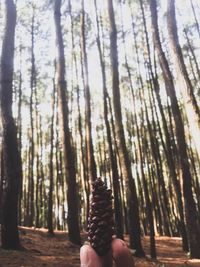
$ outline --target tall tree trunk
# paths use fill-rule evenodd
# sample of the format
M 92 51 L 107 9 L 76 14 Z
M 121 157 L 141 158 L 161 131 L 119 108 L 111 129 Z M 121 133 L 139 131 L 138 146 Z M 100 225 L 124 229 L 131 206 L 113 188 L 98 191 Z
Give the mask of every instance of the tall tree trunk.
M 196 78 L 197 82 L 200 78 L 200 70 L 197 59 L 195 53 L 195 49 L 191 41 L 190 37 L 188 33 L 188 30 L 185 28 L 183 29 L 187 42 L 189 52 L 190 50 L 191 56 L 188 57 L 191 58 L 190 63 L 191 61 L 191 66 L 194 78 Z M 196 71 L 198 78 L 194 77 L 196 76 L 195 73 L 194 66 L 192 65 L 195 65 L 196 69 Z
M 3 249 L 19 249 L 20 245 L 18 229 L 18 211 L 19 189 L 20 183 L 22 179 L 22 169 L 21 160 L 17 140 L 17 131 L 12 112 L 12 93 L 13 71 L 14 49 L 14 44 L 16 20 L 16 8 L 13 0 L 6 0 L 6 25 L 2 49 L 1 64 L 1 100 L 0 98 L 3 132 L 3 170 L 5 183 L 3 195 L 1 239 Z
M 39 195 L 40 179 L 40 173 L 39 166 L 40 168 L 39 164 L 40 160 L 39 158 L 39 154 L 37 152 L 36 161 L 36 171 L 37 175 L 36 176 L 36 184 L 35 201 L 35 227 L 38 228 L 40 227 L 40 210 L 41 210 L 39 206 Z M 38 146 L 38 143 L 37 144 Z
M 20 44 L 20 56 L 19 54 L 20 60 L 20 68 L 19 79 L 18 104 L 18 116 L 17 120 L 18 138 L 18 143 L 20 156 L 21 156 L 22 144 L 22 117 L 21 113 L 22 105 L 22 44 Z M 19 225 L 21 225 L 22 219 L 22 211 L 23 187 L 23 172 L 22 174 L 22 179 L 20 183 L 19 194 Z
M 128 231 L 128 225 L 127 210 L 125 198 L 124 182 L 122 178 L 123 178 L 122 175 L 121 164 L 119 160 L 119 153 L 117 145 L 115 129 L 114 122 L 113 109 L 112 111 L 111 99 L 107 91 L 108 106 L 110 117 L 111 130 L 113 138 L 114 145 L 114 149 L 116 158 L 118 165 L 118 169 L 120 180 L 120 195 L 122 202 L 122 212 L 124 220 L 124 232 L 127 233 Z
M 185 107 L 191 133 L 193 140 L 197 150 L 200 158 L 200 148 L 199 144 L 200 128 L 200 109 L 194 94 L 192 84 L 189 78 L 181 49 L 179 42 L 177 27 L 176 23 L 175 4 L 175 0 L 168 0 L 167 24 L 169 36 L 169 40 L 171 45 L 173 58 L 178 79 L 178 82 L 180 86 Z
M 123 232 L 122 213 L 122 209 L 121 205 L 120 192 L 119 175 L 116 156 L 114 152 L 112 141 L 111 131 L 108 116 L 108 101 L 107 97 L 108 95 L 106 83 L 106 75 L 105 64 L 104 60 L 101 46 L 100 37 L 99 20 L 97 10 L 97 5 L 96 0 L 94 0 L 96 14 L 97 34 L 97 43 L 100 61 L 101 70 L 102 76 L 103 90 L 103 94 L 104 116 L 104 120 L 106 128 L 109 156 L 111 164 L 111 169 L 113 186 L 114 196 L 115 213 L 116 233 L 117 237 L 123 239 Z
M 162 119 L 163 125 L 166 141 L 166 149 L 164 149 L 167 161 L 167 164 L 169 169 L 170 177 L 171 177 L 175 192 L 176 192 L 176 197 L 179 214 L 179 219 L 180 231 L 182 238 L 182 244 L 183 250 L 188 251 L 188 243 L 186 230 L 185 221 L 184 210 L 183 205 L 181 188 L 179 180 L 177 176 L 176 169 L 176 165 L 174 161 L 174 158 L 172 148 L 171 136 L 169 132 L 167 123 L 161 101 L 159 86 L 158 84 L 157 77 L 155 77 L 154 80 L 154 90 L 156 94 L 156 97 L 161 115 Z M 175 142 L 174 145 L 176 146 Z
M 60 174 L 59 163 L 59 144 L 58 135 L 58 131 L 56 128 L 56 140 L 55 144 L 56 152 L 55 150 L 56 170 L 56 193 L 55 199 L 56 197 L 56 203 L 57 211 L 58 215 L 56 219 L 56 226 L 57 230 L 61 230 L 60 214 L 60 210 L 61 204 L 60 206 L 61 200 L 61 189 L 60 191 L 61 183 L 61 179 L 62 179 Z M 56 120 L 57 122 L 57 117 Z M 57 126 L 57 123 L 56 124 Z
M 163 75 L 165 82 L 167 93 L 171 101 L 171 106 L 174 119 L 178 149 L 180 157 L 180 165 L 182 173 L 183 188 L 183 192 L 185 208 L 186 220 L 186 224 L 188 235 L 189 246 L 191 257 L 200 257 L 200 229 L 199 222 L 192 191 L 192 178 L 190 170 L 186 146 L 185 133 L 183 122 L 178 104 L 172 76 L 169 66 L 161 45 L 158 28 L 156 5 L 156 0 L 150 0 L 151 14 L 153 35 L 154 44 L 158 55 Z
M 3 191 L 4 175 L 3 170 L 4 166 L 3 157 L 3 149 L 4 148 L 0 147 L 0 225 L 2 222 L 2 207 L 3 195 Z
M 74 57 L 74 61 L 76 78 L 77 85 L 76 86 L 77 105 L 78 113 L 78 131 L 80 138 L 80 157 L 82 178 L 82 182 L 84 190 L 84 195 L 86 210 L 85 215 L 86 213 L 86 217 L 85 220 L 87 226 L 87 221 L 89 213 L 89 177 L 87 176 L 86 167 L 86 160 L 84 150 L 84 146 L 83 127 L 83 122 L 81 114 L 80 99 L 80 91 L 78 75 L 78 69 L 76 53 L 75 49 L 74 30 L 74 23 L 72 15 L 71 5 L 71 1 L 69 0 L 68 0 L 69 14 L 70 14 L 71 26 L 72 46 L 72 52 Z
M 111 62 L 112 80 L 113 100 L 115 119 L 116 132 L 117 140 L 117 145 L 119 150 L 119 154 L 122 170 L 122 172 L 126 182 L 127 198 L 128 209 L 129 223 L 130 246 L 136 250 L 136 256 L 144 256 L 144 253 L 141 242 L 141 234 L 139 213 L 138 202 L 136 190 L 135 181 L 133 178 L 131 170 L 131 166 L 125 141 L 124 131 L 122 121 L 121 105 L 119 83 L 118 59 L 117 40 L 117 31 L 116 27 L 113 6 L 113 0 L 108 0 L 108 9 L 110 25 L 110 54 Z
M 48 202 L 48 213 L 47 220 L 48 232 L 50 235 L 54 235 L 53 224 L 53 198 L 54 180 L 54 163 L 53 159 L 54 152 L 53 154 L 54 148 L 54 122 L 55 104 L 55 82 L 53 79 L 53 85 L 52 104 L 52 113 L 50 135 L 50 148 L 49 167 L 49 183 Z
M 97 176 L 96 165 L 95 161 L 93 145 L 92 136 L 91 114 L 90 91 L 89 85 L 88 68 L 88 64 L 86 46 L 85 25 L 85 15 L 84 4 L 84 0 L 82 0 L 82 6 L 81 27 L 81 38 L 82 38 L 81 42 L 81 46 L 83 63 L 83 78 L 85 94 L 85 101 L 86 101 L 85 105 L 86 111 L 85 109 L 86 123 L 85 122 L 86 130 L 86 141 L 87 155 L 88 169 L 88 173 L 90 181 L 91 181 L 95 180 Z
M 156 252 L 155 235 L 154 224 L 152 207 L 152 203 L 150 199 L 149 191 L 146 177 L 145 177 L 143 165 L 144 162 L 142 153 L 141 149 L 141 145 L 139 143 L 140 149 L 139 147 L 140 160 L 141 172 L 142 176 L 142 180 L 144 192 L 146 204 L 147 218 L 148 218 L 150 237 L 150 250 L 151 256 L 152 258 L 156 258 Z
M 61 0 L 57 0 L 54 4 L 54 17 L 56 32 L 57 57 L 56 59 L 57 79 L 56 83 L 57 88 L 59 104 L 59 108 L 61 117 L 61 128 L 63 141 L 64 153 L 65 166 L 67 178 L 67 182 L 68 188 L 67 192 L 68 212 L 68 217 L 67 221 L 68 225 L 69 239 L 72 242 L 76 244 L 80 244 L 81 242 L 79 225 L 78 214 L 78 207 L 77 190 L 76 181 L 75 158 L 74 153 L 71 142 L 71 136 L 69 128 L 68 118 L 69 116 L 68 111 L 67 86 L 65 78 L 65 61 L 63 39 L 61 25 Z
M 145 131 L 143 126 L 142 129 L 139 130 L 136 113 L 135 115 L 136 132 L 138 147 L 138 151 L 139 163 L 137 159 L 137 161 L 139 164 L 140 168 L 141 178 L 143 186 L 145 200 L 146 204 L 146 208 L 145 210 L 149 225 L 150 241 L 150 248 L 151 256 L 152 258 L 156 258 L 156 253 L 155 234 L 154 223 L 153 218 L 152 201 L 150 200 L 150 196 L 149 192 L 147 179 L 144 171 L 145 157 L 144 155 L 147 154 L 145 150 L 145 146 L 146 148 L 148 147 L 146 138 L 145 137 Z M 145 142 L 141 142 L 140 137 L 140 131 L 142 131 L 143 140 L 145 140 Z M 139 196 L 142 197 L 142 196 L 143 195 Z M 143 150 L 142 148 L 143 145 Z
M 161 208 L 159 203 L 158 190 L 156 190 L 157 187 L 155 181 L 155 174 L 153 169 L 153 165 L 149 166 L 150 164 L 147 165 L 148 169 L 148 175 L 150 179 L 149 183 L 152 197 L 152 203 L 154 206 L 154 210 L 157 224 L 156 222 L 156 224 L 158 228 L 158 233 L 161 235 L 163 235 L 163 224 L 162 220 L 163 220 L 161 212 Z M 147 148 L 147 158 L 148 162 L 151 162 L 151 157 L 150 153 Z
M 194 3 L 193 5 L 193 0 L 190 0 L 190 2 L 193 13 L 195 20 L 195 22 L 197 30 L 199 37 L 200 39 L 200 28 L 197 17 L 195 10 Z
M 44 170 L 44 166 L 42 160 L 39 161 L 40 178 L 39 183 L 39 190 L 38 195 L 39 193 L 38 205 L 36 206 L 41 212 L 41 210 L 43 211 L 42 214 L 38 214 L 40 218 L 39 220 L 39 224 L 42 226 L 44 226 L 46 207 L 46 194 L 44 186 L 45 178 Z M 42 158 L 44 145 L 43 139 L 42 124 L 42 119 L 40 114 L 38 119 L 39 121 L 38 131 L 39 137 L 39 142 L 38 146 L 40 149 L 38 152 L 40 160 L 41 158 Z M 36 196 L 37 198 L 37 195 Z
M 35 176 L 36 176 L 35 195 L 34 203 L 35 215 L 35 227 L 40 227 L 40 216 L 39 197 L 39 186 L 41 178 L 40 165 L 40 155 L 39 157 L 40 151 L 40 138 L 41 132 L 40 134 L 41 129 L 40 124 L 41 124 L 40 117 L 38 109 L 38 94 L 37 89 L 36 87 L 34 93 L 35 99 L 35 103 L 34 107 L 35 111 L 35 116 L 36 134 L 35 141 L 36 153 L 35 157 L 36 167 L 36 171 Z
M 151 149 L 151 153 L 155 163 L 157 178 L 159 189 L 158 189 L 162 198 L 160 198 L 163 206 L 163 214 L 164 214 L 163 218 L 165 235 L 172 236 L 172 234 L 170 226 L 170 211 L 168 198 L 164 180 L 162 166 L 161 162 L 162 162 L 161 158 L 158 144 L 157 139 L 155 135 L 156 129 L 152 129 L 148 114 L 147 107 L 145 107 L 145 110 L 147 122 L 147 126 L 149 134 Z M 153 121 L 153 116 L 152 119 Z
M 35 216 L 34 203 L 34 193 L 35 189 L 34 180 L 34 168 L 35 148 L 35 144 L 34 131 L 35 133 L 34 124 L 34 117 L 33 113 L 34 109 L 34 105 L 33 101 L 34 95 L 34 90 L 36 90 L 36 77 L 35 60 L 34 47 L 35 43 L 34 36 L 34 28 L 35 12 L 33 7 L 32 23 L 31 26 L 31 74 L 30 87 L 31 91 L 30 98 L 30 128 L 31 126 L 30 133 L 30 162 L 29 169 L 30 167 L 29 174 L 29 188 L 30 192 L 28 192 L 30 198 L 29 203 L 28 225 L 29 226 L 33 226 L 34 216 Z

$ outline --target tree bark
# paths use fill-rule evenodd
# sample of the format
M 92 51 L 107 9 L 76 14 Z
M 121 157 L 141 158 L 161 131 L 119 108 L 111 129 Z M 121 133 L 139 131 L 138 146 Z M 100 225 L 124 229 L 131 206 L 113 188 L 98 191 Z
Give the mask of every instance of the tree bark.
M 193 0 L 190 0 L 190 2 L 193 13 L 195 20 L 195 22 L 197 30 L 199 37 L 200 39 L 200 28 L 197 17 L 195 10 L 194 3 L 193 5 Z
M 3 170 L 5 183 L 3 191 L 2 220 L 1 238 L 2 242 L 2 247 L 5 249 L 20 249 L 20 243 L 18 229 L 18 211 L 19 189 L 20 183 L 22 179 L 22 169 L 21 160 L 17 140 L 17 132 L 15 123 L 12 112 L 12 93 L 13 71 L 14 49 L 14 44 L 16 20 L 16 8 L 13 0 L 6 0 L 6 25 L 2 49 L 1 64 L 1 104 L 1 108 L 3 132 Z
M 109 156 L 111 165 L 111 169 L 113 186 L 114 198 L 114 205 L 116 229 L 116 233 L 117 237 L 123 239 L 123 231 L 122 212 L 122 208 L 120 194 L 119 174 L 118 169 L 116 156 L 114 152 L 112 141 L 111 129 L 110 126 L 108 116 L 108 95 L 106 83 L 106 75 L 105 64 L 104 60 L 101 46 L 100 37 L 99 20 L 97 12 L 97 5 L 96 0 L 94 0 L 96 14 L 97 34 L 97 38 L 96 38 L 99 55 L 102 76 L 103 90 L 103 94 L 104 116 L 104 120 L 106 128 Z
M 200 258 L 200 229 L 198 217 L 193 197 L 192 186 L 192 178 L 190 170 L 187 152 L 186 145 L 185 135 L 185 131 L 182 118 L 178 104 L 172 75 L 166 58 L 161 45 L 158 28 L 156 5 L 156 0 L 150 0 L 152 27 L 154 44 L 157 52 L 163 75 L 166 87 L 166 90 L 171 102 L 171 106 L 174 119 L 175 123 L 175 128 L 178 148 L 181 171 L 182 171 L 183 193 L 185 205 L 186 224 L 190 251 L 192 257 Z
M 20 42 L 20 56 L 19 54 L 20 60 L 20 68 L 19 79 L 18 104 L 18 115 L 17 120 L 18 138 L 18 143 L 20 156 L 21 156 L 22 144 L 22 116 L 21 112 L 22 106 L 22 45 Z M 19 209 L 19 225 L 21 225 L 22 221 L 22 212 L 23 194 L 23 172 L 22 175 L 22 179 L 20 183 L 19 194 L 19 206 L 18 211 Z
M 30 98 L 30 151 L 29 180 L 29 193 L 28 191 L 29 197 L 29 205 L 28 212 L 29 210 L 28 219 L 28 226 L 33 226 L 34 219 L 35 215 L 34 202 L 35 189 L 34 178 L 34 171 L 35 151 L 35 140 L 34 135 L 35 137 L 34 120 L 34 114 L 33 116 L 34 108 L 34 102 L 33 100 L 34 96 L 34 92 L 36 89 L 36 77 L 35 60 L 35 56 L 34 52 L 35 48 L 34 47 L 35 43 L 34 36 L 34 23 L 35 19 L 34 8 L 33 9 L 32 21 L 31 26 L 31 74 L 30 87 L 31 91 Z
M 48 214 L 47 218 L 48 234 L 52 236 L 54 235 L 53 224 L 53 200 L 54 182 L 54 152 L 53 154 L 54 146 L 54 124 L 55 106 L 55 82 L 53 79 L 53 85 L 52 104 L 52 113 L 50 135 L 50 148 L 49 167 L 49 183 L 48 202 Z
M 140 256 L 144 256 L 144 253 L 141 242 L 141 234 L 139 213 L 138 202 L 136 190 L 135 181 L 133 178 L 131 170 L 131 166 L 125 141 L 124 131 L 122 121 L 121 105 L 119 83 L 118 59 L 117 40 L 117 31 L 115 23 L 114 11 L 113 6 L 113 0 L 108 0 L 108 9 L 110 25 L 110 54 L 111 64 L 112 80 L 113 102 L 115 118 L 115 125 L 117 140 L 117 145 L 119 150 L 119 154 L 122 171 L 126 184 L 126 190 L 128 209 L 129 224 L 130 244 L 131 247 L 136 250 L 135 255 Z
M 3 149 L 4 148 L 0 147 L 0 225 L 2 222 L 2 208 L 3 194 L 3 190 L 4 176 L 3 167 L 4 169 L 3 158 Z
M 175 65 L 175 69 L 177 74 L 177 81 L 180 86 L 184 103 L 185 108 L 188 119 L 190 130 L 194 143 L 200 158 L 200 148 L 199 144 L 200 128 L 200 109 L 194 94 L 192 84 L 189 78 L 181 49 L 179 42 L 177 26 L 176 22 L 175 5 L 175 0 L 168 0 L 167 23 L 170 44 L 171 44 L 173 59 Z
M 195 54 L 195 49 L 193 44 L 190 38 L 192 37 L 189 36 L 188 29 L 185 28 L 183 29 L 187 42 L 189 52 L 190 50 L 191 56 L 189 54 L 189 57 L 191 65 L 192 72 L 196 82 L 200 79 L 200 69 L 198 63 L 197 58 Z M 195 73 L 194 66 L 192 65 L 195 65 L 196 69 L 196 74 Z M 196 78 L 196 75 L 199 76 Z
M 80 245 L 81 242 L 78 215 L 78 205 L 77 192 L 76 179 L 75 160 L 74 153 L 71 142 L 71 136 L 69 128 L 68 119 L 69 114 L 68 109 L 67 86 L 65 78 L 65 61 L 63 39 L 61 27 L 61 0 L 57 0 L 54 4 L 54 17 L 56 32 L 57 58 L 56 56 L 57 84 L 57 88 L 59 104 L 59 108 L 61 117 L 61 129 L 63 142 L 64 152 L 64 156 L 67 179 L 68 190 L 67 191 L 68 215 L 67 224 L 68 222 L 68 228 L 69 240 L 74 243 Z
M 81 114 L 80 99 L 80 95 L 79 78 L 78 71 L 77 58 L 75 48 L 74 27 L 74 23 L 75 23 L 73 19 L 71 7 L 71 2 L 72 1 L 68 0 L 69 13 L 70 17 L 71 25 L 72 48 L 73 58 L 75 67 L 76 81 L 76 96 L 77 100 L 78 118 L 78 132 L 80 139 L 80 159 L 81 165 L 80 170 L 81 168 L 82 184 L 84 197 L 85 201 L 86 211 L 85 222 L 87 226 L 87 222 L 89 213 L 89 178 L 86 171 L 87 167 L 87 163 L 85 155 L 84 146 L 83 125 L 84 127 L 83 120 Z
M 81 43 L 82 57 L 83 63 L 82 61 L 83 67 L 83 79 L 85 94 L 85 113 L 86 119 L 85 117 L 86 123 L 85 121 L 86 131 L 86 147 L 87 153 L 88 171 L 89 179 L 90 181 L 94 181 L 97 177 L 96 163 L 95 161 L 93 145 L 92 136 L 91 114 L 91 110 L 90 91 L 89 83 L 88 70 L 88 64 L 86 46 L 85 25 L 85 15 L 84 4 L 84 0 L 82 0 L 82 6 L 81 27 Z

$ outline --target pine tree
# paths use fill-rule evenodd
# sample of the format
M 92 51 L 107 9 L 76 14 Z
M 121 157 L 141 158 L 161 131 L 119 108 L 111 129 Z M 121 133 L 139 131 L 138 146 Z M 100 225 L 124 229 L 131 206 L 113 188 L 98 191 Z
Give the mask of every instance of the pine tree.
M 2 49 L 1 64 L 1 94 L 0 98 L 3 133 L 3 161 L 2 165 L 5 184 L 3 190 L 2 216 L 1 239 L 3 249 L 20 249 L 20 243 L 18 229 L 18 210 L 19 188 L 22 178 L 22 168 L 17 139 L 17 131 L 12 112 L 12 95 L 13 87 L 12 88 L 13 77 L 14 44 L 16 20 L 16 7 L 13 0 L 8 0 L 6 3 L 6 23 L 4 36 Z

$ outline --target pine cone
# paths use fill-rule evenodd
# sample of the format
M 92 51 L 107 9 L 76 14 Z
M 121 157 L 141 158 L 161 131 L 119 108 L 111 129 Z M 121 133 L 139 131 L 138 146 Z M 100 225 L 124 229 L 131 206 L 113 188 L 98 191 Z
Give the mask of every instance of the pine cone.
M 92 184 L 93 190 L 92 188 L 92 193 L 90 205 L 90 209 L 88 223 L 88 238 L 91 245 L 100 257 L 104 255 L 111 249 L 111 245 L 113 230 L 114 221 L 113 220 L 112 197 L 112 191 L 106 187 L 105 183 L 100 179 L 102 178 L 97 178 Z

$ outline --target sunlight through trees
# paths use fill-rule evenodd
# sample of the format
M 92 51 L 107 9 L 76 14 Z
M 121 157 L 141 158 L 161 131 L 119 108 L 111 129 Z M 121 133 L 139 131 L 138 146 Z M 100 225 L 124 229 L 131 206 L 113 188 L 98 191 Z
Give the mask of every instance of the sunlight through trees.
M 123 239 L 128 234 L 130 247 L 136 256 L 145 256 L 141 241 L 144 236 L 150 236 L 150 252 L 152 259 L 157 257 L 155 236 L 182 237 L 182 249 L 193 258 L 200 258 L 200 29 L 199 25 L 200 13 L 200 5 L 197 0 L 170 0 L 166 1 L 150 0 L 106 0 L 102 1 L 90 0 L 48 0 L 42 1 L 30 0 L 0 1 L 0 49 L 1 54 L 0 77 L 1 81 L 0 90 L 0 202 L 1 246 L 6 249 L 21 249 L 18 226 L 24 226 L 48 229 L 48 234 L 53 237 L 55 229 L 68 231 L 70 242 L 81 245 L 81 233 L 87 230 L 92 182 L 98 177 L 102 178 L 108 188 L 112 188 L 114 199 L 113 204 L 116 237 Z

